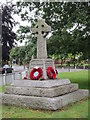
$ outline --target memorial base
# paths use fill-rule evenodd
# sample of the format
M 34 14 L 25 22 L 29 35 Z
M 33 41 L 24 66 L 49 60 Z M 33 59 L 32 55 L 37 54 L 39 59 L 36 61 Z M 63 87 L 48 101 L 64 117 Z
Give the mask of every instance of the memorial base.
M 78 84 L 71 84 L 69 79 L 60 79 L 56 80 L 51 80 L 39 81 L 27 80 L 27 83 L 26 80 L 18 80 L 14 81 L 12 85 L 10 86 L 6 86 L 5 88 L 5 92 L 6 93 L 2 94 L 2 100 L 3 104 L 5 104 L 19 106 L 27 107 L 35 109 L 40 109 L 55 110 L 60 109 L 65 106 L 71 103 L 73 103 L 77 101 L 81 100 L 87 97 L 88 97 L 89 91 L 87 90 L 79 90 L 78 88 Z
M 48 78 L 47 75 L 47 69 L 50 65 L 54 70 L 55 68 L 55 67 L 54 63 L 52 59 L 32 59 L 30 62 L 30 63 L 29 67 L 30 65 L 29 69 L 30 68 L 29 72 L 35 67 L 40 67 L 43 71 L 43 76 L 46 80 Z

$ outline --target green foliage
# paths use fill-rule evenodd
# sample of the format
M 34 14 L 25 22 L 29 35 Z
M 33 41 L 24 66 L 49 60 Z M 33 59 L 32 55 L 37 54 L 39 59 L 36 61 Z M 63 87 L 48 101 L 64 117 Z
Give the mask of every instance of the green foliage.
M 89 39 L 89 33 L 88 29 L 90 27 L 86 25 L 88 24 L 89 26 L 90 21 L 89 11 L 88 11 L 90 7 L 89 8 L 88 3 L 49 3 L 51 4 L 46 4 L 43 9 L 43 10 L 45 13 L 43 17 L 44 18 L 46 18 L 47 23 L 51 25 L 53 29 L 53 35 L 50 39 L 49 46 L 51 45 L 51 48 L 49 47 L 47 48 L 51 49 L 52 49 L 52 51 L 50 50 L 49 54 L 58 53 L 62 52 L 63 54 L 66 53 L 72 53 L 74 55 L 80 52 L 82 52 L 85 59 L 86 58 L 87 60 L 88 56 L 88 53 L 89 47 L 88 43 Z M 62 48 L 62 50 L 60 50 L 60 45 Z M 55 45 L 58 47 L 56 49 Z M 54 46 L 55 48 L 53 48 Z M 56 40 L 56 43 L 55 42 Z
M 11 5 L 3 5 L 2 3 L 1 8 L 1 9 L 0 13 L 2 17 L 2 26 L 1 24 L 2 34 L 1 39 L 3 44 L 2 47 L 2 60 L 7 61 L 5 60 L 9 60 L 9 57 L 10 51 L 14 45 L 13 44 L 15 43 L 16 35 L 13 31 L 13 29 L 12 31 L 13 27 L 17 24 L 16 23 L 12 16 L 12 13 L 14 9 L 14 7 L 11 3 Z
M 41 2 L 43 3 L 35 2 L 32 3 L 28 2 L 18 2 L 17 4 L 17 8 L 16 13 L 22 17 L 20 18 L 24 21 L 28 21 L 30 26 L 20 26 L 20 29 L 17 31 L 18 35 L 17 39 L 21 41 L 24 40 L 26 40 L 27 44 L 29 41 L 30 45 L 32 43 L 36 44 L 36 38 L 34 41 L 33 36 L 31 33 L 31 27 L 36 24 L 36 19 L 39 17 L 41 17 L 45 19 L 48 25 L 49 24 L 52 28 L 52 36 L 48 39 L 47 43 L 48 51 L 48 56 L 52 56 L 54 53 L 56 57 L 57 56 L 61 55 L 61 59 L 69 54 L 72 54 L 74 58 L 73 60 L 75 66 L 76 61 L 75 56 L 76 58 L 77 54 L 82 53 L 82 59 L 87 59 L 90 57 L 88 56 L 89 46 L 90 26 L 90 15 L 89 17 L 90 8 L 87 2 L 86 3 L 80 2 Z M 25 9 L 23 12 L 23 8 Z M 33 18 L 32 16 L 33 13 Z
M 19 47 L 15 47 L 11 50 L 10 55 L 10 57 L 11 61 L 14 57 L 18 63 L 19 61 L 20 63 L 20 65 L 24 63 L 26 63 L 26 64 L 30 62 L 32 55 L 35 55 L 36 48 L 35 45 L 36 47 L 35 43 L 34 45 L 31 44 L 29 45 Z

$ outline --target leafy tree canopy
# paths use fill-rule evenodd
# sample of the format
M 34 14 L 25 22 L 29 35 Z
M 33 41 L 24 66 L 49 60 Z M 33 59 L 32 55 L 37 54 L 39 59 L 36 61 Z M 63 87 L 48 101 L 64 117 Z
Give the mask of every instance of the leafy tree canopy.
M 51 37 L 47 40 L 48 56 L 51 55 L 55 54 L 58 55 L 62 54 L 64 55 L 71 54 L 75 57 L 76 54 L 82 53 L 84 59 L 87 59 L 88 57 L 89 46 L 90 28 L 90 7 L 87 2 L 41 2 L 43 3 L 35 2 L 32 3 L 28 2 L 18 2 L 16 8 L 17 6 L 17 10 L 14 12 L 16 13 L 20 16 L 23 21 L 27 21 L 32 24 L 30 25 L 25 27 L 21 26 L 17 33 L 20 33 L 18 37 L 18 40 L 22 40 L 20 41 L 27 39 L 27 43 L 29 41 L 30 44 L 36 44 L 36 40 L 31 33 L 31 27 L 34 26 L 38 18 L 40 17 L 45 19 L 48 25 L 49 24 L 52 28 L 51 34 L 52 33 Z
M 12 5 L 1 5 L 1 9 L 2 21 L 2 35 L 1 39 L 3 44 L 2 49 L 2 60 L 7 61 L 5 60 L 9 60 L 9 55 L 10 51 L 14 46 L 15 41 L 16 37 L 16 34 L 12 31 L 14 30 L 12 30 L 16 23 L 12 16 L 12 12 L 14 11 L 14 6 Z

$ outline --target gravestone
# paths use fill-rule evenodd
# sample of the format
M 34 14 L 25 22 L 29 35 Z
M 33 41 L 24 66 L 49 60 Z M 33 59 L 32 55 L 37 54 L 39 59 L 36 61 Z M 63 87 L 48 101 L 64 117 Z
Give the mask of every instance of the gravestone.
M 43 76 L 47 79 L 43 81 L 35 80 L 29 80 L 31 79 L 25 80 L 17 80 L 13 81 L 12 85 L 10 86 L 5 87 L 5 91 L 3 95 L 2 93 L 2 100 L 3 104 L 13 105 L 20 106 L 29 107 L 35 109 L 40 109 L 55 110 L 60 109 L 65 106 L 71 103 L 84 99 L 84 98 L 88 97 L 89 93 L 89 91 L 87 90 L 79 90 L 78 88 L 78 84 L 72 84 L 69 79 L 63 79 L 49 80 L 47 77 L 47 73 L 46 71 L 48 66 L 52 66 L 54 70 L 55 68 L 54 64 L 52 59 L 47 59 L 47 55 L 46 40 L 45 38 L 47 35 L 49 31 L 50 33 L 51 27 L 46 24 L 45 21 L 46 20 L 38 20 L 38 22 L 34 28 L 32 30 L 35 35 L 37 38 L 37 59 L 32 59 L 30 62 L 30 71 L 35 67 L 37 66 L 42 68 L 43 72 Z
M 53 67 L 54 70 L 55 68 L 54 63 L 52 59 L 47 59 L 47 52 L 46 41 L 46 37 L 51 30 L 51 27 L 46 24 L 44 19 L 39 19 L 37 23 L 33 29 L 32 27 L 32 33 L 35 34 L 36 38 L 37 36 L 37 59 L 32 59 L 30 62 L 30 68 L 29 66 L 30 70 L 28 71 L 30 71 L 35 67 L 37 66 L 38 67 L 42 68 L 43 72 L 43 76 L 46 80 L 48 78 L 47 75 L 47 69 L 49 66 Z

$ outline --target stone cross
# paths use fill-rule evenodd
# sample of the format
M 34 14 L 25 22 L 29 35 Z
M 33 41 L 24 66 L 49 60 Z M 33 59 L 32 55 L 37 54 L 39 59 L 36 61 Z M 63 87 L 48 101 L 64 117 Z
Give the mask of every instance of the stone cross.
M 39 19 L 37 23 L 33 29 L 32 27 L 32 32 L 34 33 L 37 38 L 37 59 L 47 59 L 47 53 L 46 42 L 46 38 L 47 34 L 51 31 L 51 27 L 46 24 L 44 19 Z

